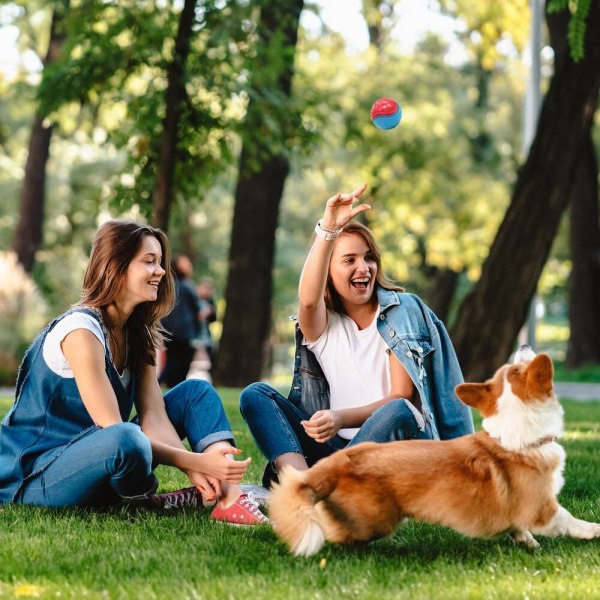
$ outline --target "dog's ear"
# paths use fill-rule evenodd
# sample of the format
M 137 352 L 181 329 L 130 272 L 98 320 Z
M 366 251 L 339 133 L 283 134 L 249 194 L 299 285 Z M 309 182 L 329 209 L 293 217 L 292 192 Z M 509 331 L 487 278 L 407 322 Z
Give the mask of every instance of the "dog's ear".
M 533 398 L 545 398 L 553 394 L 553 378 L 554 372 L 552 360 L 547 354 L 538 354 L 530 363 L 527 367 L 526 374 L 526 384 L 528 394 Z
M 487 383 L 465 383 L 455 386 L 455 392 L 459 399 L 465 404 L 484 412 L 484 406 L 486 406 L 493 400 L 495 405 L 495 398 L 491 397 L 492 386 Z
M 485 417 L 493 415 L 496 411 L 496 402 L 497 398 L 496 387 L 493 383 L 487 382 L 485 383 L 466 383 L 460 384 L 455 387 L 455 392 L 460 400 L 465 404 L 478 410 Z

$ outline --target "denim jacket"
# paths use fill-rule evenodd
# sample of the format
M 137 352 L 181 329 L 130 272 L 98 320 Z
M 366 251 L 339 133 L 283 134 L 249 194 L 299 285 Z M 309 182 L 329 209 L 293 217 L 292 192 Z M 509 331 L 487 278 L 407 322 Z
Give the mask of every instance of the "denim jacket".
M 429 423 L 435 439 L 449 439 L 472 433 L 474 429 L 471 410 L 456 397 L 454 389 L 463 379 L 459 364 L 448 334 L 443 324 L 417 295 L 378 288 L 377 293 L 380 309 L 377 327 L 388 346 L 404 367 L 411 378 L 421 400 L 423 416 Z M 302 342 L 303 334 L 296 326 L 296 349 L 293 381 L 288 398 L 310 415 L 317 411 L 329 407 L 329 386 L 315 356 Z
M 123 387 L 111 359 L 106 331 L 101 319 L 92 309 L 75 308 L 56 318 L 39 334 L 25 354 L 17 377 L 15 401 L 0 425 L 0 504 L 12 502 L 16 500 L 23 486 L 27 481 L 43 472 L 71 443 L 97 429 L 82 401 L 74 378 L 64 378 L 55 373 L 47 366 L 42 353 L 43 344 L 48 333 L 63 317 L 75 311 L 85 312 L 99 321 L 106 340 L 105 368 L 116 395 L 122 420 L 127 421 L 131 412 L 135 390 L 135 376 L 128 394 Z

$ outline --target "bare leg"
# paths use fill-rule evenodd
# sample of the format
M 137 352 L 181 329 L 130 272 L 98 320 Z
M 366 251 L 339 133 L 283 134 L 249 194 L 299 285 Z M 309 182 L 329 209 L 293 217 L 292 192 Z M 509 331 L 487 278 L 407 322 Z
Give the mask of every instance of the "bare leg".
M 275 467 L 277 472 L 280 473 L 284 467 L 290 466 L 300 471 L 307 470 L 308 466 L 305 459 L 303 455 L 295 452 L 290 452 L 280 455 L 275 461 Z
M 225 482 L 221 482 L 221 495 L 218 501 L 218 504 L 224 507 L 227 507 L 234 503 L 241 494 L 241 489 L 239 484 L 233 484 Z
M 207 477 L 212 486 L 217 485 L 220 487 L 220 493 L 217 499 L 218 504 L 224 507 L 227 507 L 234 503 L 241 494 L 241 490 L 240 485 L 214 479 L 215 478 Z M 220 441 L 212 444 L 205 448 L 204 452 L 207 453 L 218 451 L 221 447 L 228 447 L 232 445 L 227 441 Z M 225 456 L 231 460 L 234 460 L 234 456 L 231 453 Z

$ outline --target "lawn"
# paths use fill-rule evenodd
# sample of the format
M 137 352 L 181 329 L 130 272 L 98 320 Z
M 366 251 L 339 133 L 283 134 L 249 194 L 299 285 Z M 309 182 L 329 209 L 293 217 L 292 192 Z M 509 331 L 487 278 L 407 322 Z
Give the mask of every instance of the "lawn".
M 116 509 L 111 511 L 57 510 L 7 506 L 0 508 L 0 598 L 179 599 L 332 599 L 337 598 L 512 599 L 600 598 L 600 540 L 588 542 L 565 539 L 538 538 L 543 548 L 535 553 L 515 546 L 507 535 L 491 540 L 471 540 L 442 527 L 413 523 L 401 525 L 392 537 L 359 547 L 326 546 L 311 559 L 293 559 L 267 526 L 247 530 L 209 522 L 207 512 L 156 513 L 139 510 Z M 578 517 L 600 522 L 600 402 L 580 403 L 565 400 L 567 426 L 563 442 L 568 454 L 565 487 L 561 495 L 562 503 Z M 237 411 L 238 390 L 222 389 L 221 393 L 240 447 L 254 459 L 247 481 L 258 481 L 263 463 Z M 185 484 L 184 476 L 162 467 L 159 474 L 163 491 Z M 11 399 L 0 397 L 0 414 L 7 412 Z
M 600 383 L 600 365 L 589 365 L 573 369 L 569 369 L 563 362 L 558 361 L 554 361 L 555 375 L 555 381 L 564 381 L 586 383 Z

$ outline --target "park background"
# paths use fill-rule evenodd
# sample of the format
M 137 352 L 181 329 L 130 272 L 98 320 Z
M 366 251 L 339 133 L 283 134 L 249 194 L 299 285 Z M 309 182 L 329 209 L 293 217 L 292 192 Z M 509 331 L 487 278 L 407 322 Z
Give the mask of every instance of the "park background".
M 297 282 L 311 232 L 327 197 L 367 180 L 372 210 L 364 218 L 382 244 L 384 266 L 391 277 L 426 300 L 448 325 L 467 379 L 482 379 L 506 360 L 528 315 L 537 315 L 536 344 L 573 368 L 600 363 L 600 300 L 596 105 L 599 85 L 598 2 L 555 0 L 548 3 L 513 0 L 505 2 L 384 0 L 303 2 L 247 0 L 132 2 L 34 0 L 1 3 L 2 71 L 0 75 L 0 243 L 0 361 L 3 383 L 10 385 L 23 351 L 43 322 L 77 301 L 93 233 L 100 222 L 112 216 L 139 219 L 168 230 L 174 250 L 191 256 L 197 276 L 213 276 L 219 299 L 219 360 L 213 373 L 216 383 L 236 387 L 273 374 L 273 364 L 289 370 Z M 381 95 L 398 99 L 405 111 L 399 128 L 378 131 L 369 120 L 370 105 Z
M 193 258 L 196 277 L 213 276 L 218 295 L 220 356 L 214 375 L 239 445 L 253 459 L 247 481 L 258 482 L 264 464 L 237 409 L 240 386 L 267 377 L 284 386 L 291 376 L 293 325 L 298 277 L 312 230 L 328 196 L 367 180 L 372 209 L 365 218 L 381 243 L 386 271 L 406 288 L 423 296 L 449 326 L 467 379 L 482 379 L 508 357 L 525 323 L 533 324 L 537 348 L 551 352 L 560 377 L 600 382 L 600 234 L 598 221 L 597 106 L 600 76 L 600 1 L 551 0 L 549 14 L 543 1 L 426 0 L 136 0 L 35 0 L 0 4 L 0 385 L 12 386 L 23 351 L 45 321 L 77 301 L 93 234 L 103 219 L 129 217 L 165 228 L 175 250 Z M 388 538 L 361 548 L 328 545 L 313 559 L 293 559 L 269 528 L 223 530 L 202 511 L 162 514 L 121 508 L 105 512 L 6 506 L 0 510 L 0 598 L 444 598 L 600 598 L 599 543 L 543 539 L 541 553 L 527 553 L 504 537 L 472 541 L 441 527 L 409 522 Z M 600 522 L 599 403 L 561 398 L 567 414 L 563 443 L 569 456 L 561 503 L 579 517 Z M 405 111 L 400 127 L 384 133 L 368 120 L 372 102 L 383 95 L 398 99 Z M 159 466 L 161 492 L 187 485 L 183 474 Z M 11 389 L 0 391 L 0 416 L 10 408 Z

